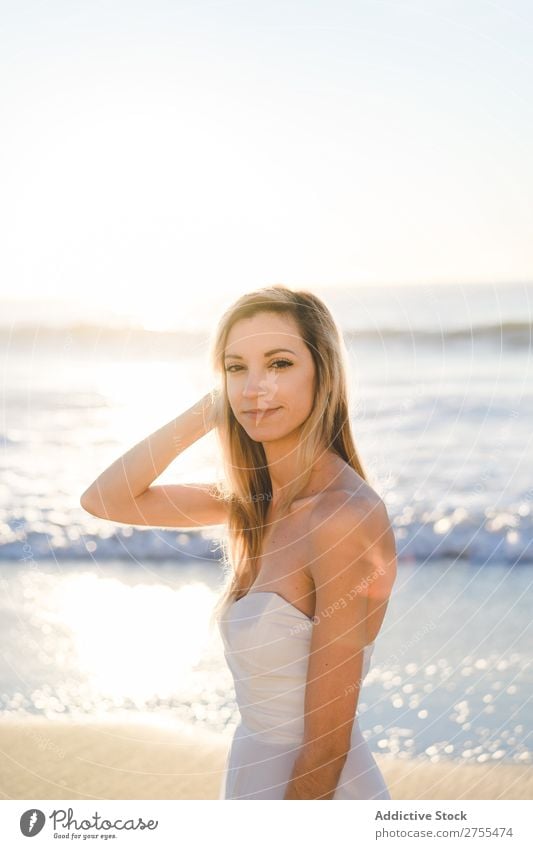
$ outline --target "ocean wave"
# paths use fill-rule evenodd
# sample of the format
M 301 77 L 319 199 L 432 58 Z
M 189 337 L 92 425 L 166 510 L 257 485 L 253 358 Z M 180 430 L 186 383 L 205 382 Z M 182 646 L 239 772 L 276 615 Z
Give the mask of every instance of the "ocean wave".
M 57 525 L 50 522 L 46 528 L 40 521 L 38 530 L 20 518 L 3 523 L 0 539 L 0 560 L 7 560 L 36 563 L 40 560 L 84 560 L 91 559 L 95 561 L 124 560 L 159 562 L 167 561 L 221 560 L 223 552 L 220 539 L 206 529 L 190 531 L 177 531 L 164 529 L 120 527 L 110 533 L 107 527 L 98 533 L 86 533 L 80 525 Z M 461 507 L 433 516 L 405 514 L 390 515 L 395 534 L 399 561 L 427 562 L 448 558 L 466 560 L 477 564 L 504 563 L 512 564 L 533 563 L 533 512 L 522 505 L 519 510 L 486 511 L 482 513 L 469 513 Z

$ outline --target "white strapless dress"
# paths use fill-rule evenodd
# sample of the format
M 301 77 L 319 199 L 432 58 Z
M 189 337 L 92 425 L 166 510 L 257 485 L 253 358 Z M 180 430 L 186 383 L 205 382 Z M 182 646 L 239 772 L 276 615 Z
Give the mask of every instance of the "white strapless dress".
M 234 732 L 226 762 L 219 799 L 283 799 L 297 755 L 304 738 L 304 700 L 309 652 L 313 623 L 310 618 L 276 593 L 265 591 L 252 591 L 225 609 L 217 622 L 224 646 L 224 654 L 234 680 L 234 687 L 241 720 Z M 391 799 L 382 774 L 362 734 L 356 716 L 353 723 L 350 750 L 339 778 L 333 799 Z M 365 646 L 362 679 L 368 674 L 374 643 Z

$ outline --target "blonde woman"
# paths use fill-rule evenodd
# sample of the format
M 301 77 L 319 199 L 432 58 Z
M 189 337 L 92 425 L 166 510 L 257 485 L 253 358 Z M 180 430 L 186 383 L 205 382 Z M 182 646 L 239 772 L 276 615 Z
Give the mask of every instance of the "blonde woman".
M 346 355 L 341 335 L 327 306 L 313 293 L 274 286 L 243 295 L 222 316 L 212 342 L 211 358 L 221 384 L 187 411 L 138 444 L 103 472 L 82 496 L 81 503 L 90 513 L 124 523 L 186 528 L 224 524 L 227 530 L 226 582 L 214 611 L 234 684 L 241 720 L 233 735 L 222 782 L 220 799 L 391 799 L 384 779 L 360 730 L 357 715 L 358 697 L 386 611 L 396 574 L 396 543 L 384 502 L 368 482 L 353 442 L 350 424 Z M 209 485 L 151 485 L 175 457 L 214 426 L 219 442 L 226 480 Z

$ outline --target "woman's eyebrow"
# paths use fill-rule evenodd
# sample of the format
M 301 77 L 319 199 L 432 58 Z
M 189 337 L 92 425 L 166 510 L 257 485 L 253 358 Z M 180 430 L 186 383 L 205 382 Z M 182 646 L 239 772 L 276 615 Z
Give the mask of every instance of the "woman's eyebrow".
M 276 353 L 285 351 L 296 355 L 296 353 L 290 349 L 279 348 L 275 348 L 265 352 L 264 357 L 270 356 Z M 234 358 L 243 360 L 243 357 L 238 354 L 227 354 L 223 359 Z

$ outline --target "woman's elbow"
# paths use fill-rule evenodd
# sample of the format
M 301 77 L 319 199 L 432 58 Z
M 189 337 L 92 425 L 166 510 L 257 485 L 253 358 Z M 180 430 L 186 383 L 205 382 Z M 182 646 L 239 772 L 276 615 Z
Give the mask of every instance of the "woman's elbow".
M 80 505 L 84 510 L 92 515 L 105 518 L 108 511 L 102 498 L 91 484 L 82 494 L 79 501 Z
M 80 505 L 82 509 L 89 513 L 93 514 L 93 496 L 89 488 L 82 493 L 82 494 L 79 500 Z

